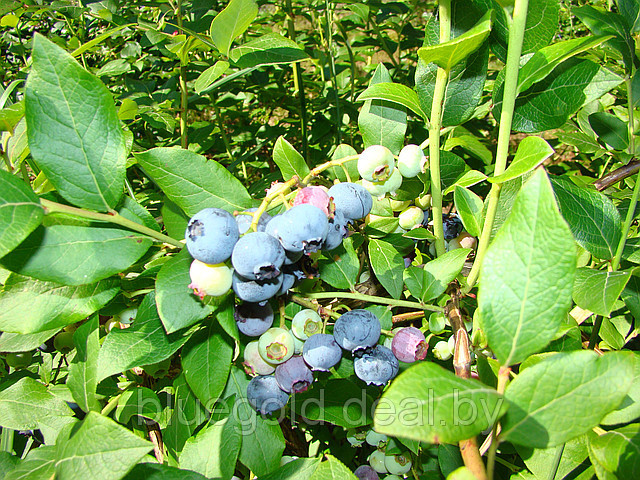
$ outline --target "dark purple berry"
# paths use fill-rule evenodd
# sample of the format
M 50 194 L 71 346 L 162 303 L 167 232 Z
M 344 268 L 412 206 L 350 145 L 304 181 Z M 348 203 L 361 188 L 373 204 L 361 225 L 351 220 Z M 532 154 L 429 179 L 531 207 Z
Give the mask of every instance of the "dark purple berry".
M 248 336 L 255 337 L 261 335 L 273 326 L 274 316 L 272 307 L 267 302 L 263 305 L 246 302 L 236 306 L 234 310 L 234 317 L 239 331 Z
M 443 214 L 443 223 L 444 239 L 448 241 L 452 240 L 457 237 L 463 230 L 463 225 L 461 220 L 457 214 Z
M 285 362 L 277 366 L 275 372 L 275 377 L 281 389 L 290 393 L 300 393 L 306 391 L 313 381 L 313 373 L 305 363 L 302 356 L 296 355 Z
M 247 399 L 251 406 L 263 415 L 267 415 L 285 406 L 290 396 L 280 388 L 274 376 L 270 375 L 268 376 L 260 376 L 252 378 L 247 387 Z
M 379 480 L 379 475 L 371 466 L 367 465 L 361 465 L 354 471 L 354 475 L 360 480 Z

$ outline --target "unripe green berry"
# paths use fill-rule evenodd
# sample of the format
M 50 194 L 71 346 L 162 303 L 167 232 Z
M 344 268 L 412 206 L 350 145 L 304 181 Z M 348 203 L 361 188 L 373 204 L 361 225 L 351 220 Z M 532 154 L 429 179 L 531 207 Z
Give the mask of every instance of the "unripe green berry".
M 274 327 L 268 330 L 258 339 L 258 352 L 264 361 L 273 364 L 278 364 L 283 363 L 293 356 L 295 349 L 295 343 L 293 335 L 286 329 Z
M 439 341 L 433 348 L 433 353 L 436 358 L 440 360 L 445 361 L 451 358 L 452 352 L 449 346 L 447 341 Z
M 417 145 L 409 144 L 404 147 L 401 151 L 398 158 L 398 168 L 403 177 L 408 178 L 412 178 L 423 172 L 426 164 L 426 158 L 421 148 Z
M 376 450 L 371 453 L 368 459 L 370 465 L 376 472 L 381 473 L 388 473 L 385 464 L 385 453 L 381 450 Z
M 402 201 L 398 200 L 390 199 L 390 204 L 392 211 L 396 212 L 397 211 L 402 211 L 409 207 L 411 203 L 411 201 L 410 200 Z
M 429 319 L 429 330 L 434 334 L 438 335 L 445 331 L 446 325 L 446 319 L 444 314 L 440 313 L 433 313 Z
M 431 208 L 431 196 L 430 194 L 426 194 L 415 199 L 414 204 L 424 210 Z
M 401 212 L 398 218 L 400 227 L 401 227 L 407 230 L 410 230 L 417 227 L 423 223 L 424 219 L 424 214 L 423 210 L 418 207 L 410 207 Z
M 68 353 L 76 347 L 73 341 L 73 333 L 65 331 L 63 331 L 54 336 L 54 348 L 60 352 L 64 354 Z
M 291 331 L 295 337 L 301 340 L 307 340 L 312 334 L 321 333 L 323 325 L 323 321 L 316 311 L 309 309 L 303 309 L 294 316 L 292 320 L 292 326 Z
M 395 166 L 395 161 L 393 155 L 389 149 L 381 145 L 372 145 L 364 150 L 359 156 L 357 166 L 360 176 L 364 179 L 370 182 L 384 182 L 390 177 Z
M 194 289 L 194 293 L 202 299 L 207 295 L 212 296 L 221 296 L 228 292 L 232 287 L 233 270 L 228 267 L 224 264 L 209 265 L 196 259 L 191 263 L 190 272 L 191 283 L 188 287 Z
M 25 368 L 30 365 L 32 358 L 32 352 L 14 352 L 6 354 L 5 361 L 8 367 L 11 367 L 15 369 L 20 369 Z
M 385 455 L 385 467 L 389 473 L 397 475 L 401 475 L 406 473 L 410 471 L 412 464 L 410 456 L 407 452 L 399 455 Z

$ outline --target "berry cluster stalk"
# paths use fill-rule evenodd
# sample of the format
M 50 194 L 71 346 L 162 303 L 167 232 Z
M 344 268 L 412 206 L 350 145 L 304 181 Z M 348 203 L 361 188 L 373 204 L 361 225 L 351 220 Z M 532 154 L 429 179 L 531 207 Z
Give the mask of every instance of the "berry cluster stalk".
M 513 16 L 509 30 L 509 38 L 503 95 L 502 109 L 501 113 L 494 176 L 501 175 L 505 171 L 509 149 L 509 144 L 518 84 L 518 74 L 528 11 L 528 0 L 516 0 L 513 11 Z M 502 183 L 493 183 L 490 191 L 486 216 L 478 246 L 476 258 L 468 278 L 468 285 L 465 289 L 467 293 L 474 285 L 478 279 L 483 260 L 491 238 L 493 226 L 497 210 Z
M 445 253 L 444 234 L 442 219 L 442 192 L 440 170 L 440 138 L 442 122 L 442 113 L 449 75 L 449 70 L 438 67 L 430 117 L 429 136 L 429 158 L 431 182 L 432 208 L 434 234 L 436 238 L 436 251 L 438 257 Z M 440 44 L 450 41 L 451 25 L 451 0 L 440 0 L 439 6 Z

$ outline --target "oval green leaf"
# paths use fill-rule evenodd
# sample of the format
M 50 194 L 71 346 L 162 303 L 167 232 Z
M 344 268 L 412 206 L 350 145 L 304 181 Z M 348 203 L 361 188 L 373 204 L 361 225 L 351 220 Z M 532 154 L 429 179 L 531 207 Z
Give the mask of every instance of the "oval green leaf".
M 455 186 L 454 197 L 454 201 L 457 211 L 460 216 L 466 231 L 473 236 L 479 236 L 482 229 L 483 222 L 482 213 L 484 204 L 482 199 L 470 190 L 459 186 Z
M 571 294 L 575 272 L 575 245 L 569 229 L 557 208 L 550 182 L 544 170 L 538 170 L 524 185 L 516 198 L 511 213 L 491 244 L 483 262 L 478 298 L 481 321 L 490 346 L 502 365 L 506 366 L 522 362 L 530 355 L 539 351 L 551 341 L 565 318 L 571 306 Z
M 281 135 L 277 140 L 273 150 L 273 160 L 279 168 L 282 174 L 284 180 L 289 180 L 296 174 L 301 181 L 308 175 L 310 171 L 302 155 Z
M 225 9 L 217 14 L 211 24 L 210 31 L 211 38 L 220 53 L 228 56 L 233 40 L 240 35 L 245 32 L 258 13 L 258 6 L 254 0 L 231 0 Z
M 627 124 L 615 116 L 606 112 L 596 112 L 588 116 L 589 124 L 600 140 L 613 149 L 620 151 L 625 150 L 629 145 L 629 134 Z
M 398 299 L 402 293 L 403 283 L 404 260 L 395 248 L 387 242 L 377 239 L 371 239 L 368 247 L 370 262 L 377 279 L 392 297 Z
M 528 136 L 521 141 L 518 147 L 515 157 L 507 169 L 500 175 L 493 177 L 489 177 L 488 181 L 494 183 L 503 183 L 518 177 L 532 170 L 553 154 L 554 150 L 543 138 L 534 136 Z
M 631 271 L 626 272 L 620 271 L 600 271 L 585 267 L 577 269 L 573 291 L 573 299 L 576 304 L 582 308 L 604 316 L 608 317 L 613 309 L 615 304 L 625 287 L 631 276 Z
M 428 118 L 420 106 L 416 92 L 405 85 L 393 83 L 378 83 L 368 87 L 365 91 L 360 94 L 356 100 L 358 102 L 369 100 L 385 100 L 403 105 L 424 119 Z

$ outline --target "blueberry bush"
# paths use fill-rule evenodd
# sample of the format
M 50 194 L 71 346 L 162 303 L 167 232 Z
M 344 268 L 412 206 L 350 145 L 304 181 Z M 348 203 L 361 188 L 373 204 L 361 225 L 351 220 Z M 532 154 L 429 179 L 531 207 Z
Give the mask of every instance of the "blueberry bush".
M 390 479 L 640 479 L 640 260 L 638 151 L 640 1 L 636 0 L 271 1 L 265 0 L 25 0 L 0 3 L 1 88 L 0 96 L 0 473 L 4 479 L 252 479 L 269 480 Z

